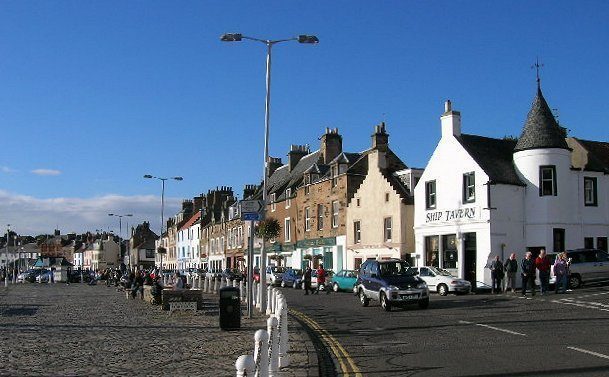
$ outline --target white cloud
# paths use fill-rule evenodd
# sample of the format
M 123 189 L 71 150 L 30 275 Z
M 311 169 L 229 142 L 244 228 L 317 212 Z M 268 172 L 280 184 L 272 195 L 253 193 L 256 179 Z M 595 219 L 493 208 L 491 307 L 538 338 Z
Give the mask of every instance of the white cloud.
M 0 172 L 8 174 L 14 173 L 18 172 L 17 171 L 9 167 L 5 166 L 0 166 Z
M 0 233 L 4 232 L 5 224 L 11 224 L 11 229 L 20 234 L 28 235 L 51 234 L 57 227 L 63 234 L 71 232 L 81 233 L 98 229 L 109 230 L 119 233 L 119 219 L 115 217 L 109 217 L 108 213 L 125 214 L 133 214 L 133 217 L 123 217 L 122 222 L 123 238 L 128 236 L 127 223 L 130 227 L 148 220 L 153 230 L 158 234 L 160 227 L 160 197 L 149 195 L 132 196 L 108 195 L 89 198 L 58 198 L 42 199 L 0 190 Z M 165 198 L 165 219 L 178 212 L 182 199 L 174 198 Z
M 61 173 L 61 171 L 53 169 L 35 169 L 30 172 L 37 175 L 46 176 L 53 176 L 60 175 Z

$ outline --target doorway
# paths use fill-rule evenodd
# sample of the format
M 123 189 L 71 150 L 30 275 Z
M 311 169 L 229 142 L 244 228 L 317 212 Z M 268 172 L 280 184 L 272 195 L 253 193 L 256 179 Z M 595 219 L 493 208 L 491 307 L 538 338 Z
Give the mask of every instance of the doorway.
M 464 279 L 468 281 L 472 284 L 472 290 L 475 291 L 477 287 L 476 270 L 477 254 L 476 237 L 476 233 L 463 233 L 464 243 Z

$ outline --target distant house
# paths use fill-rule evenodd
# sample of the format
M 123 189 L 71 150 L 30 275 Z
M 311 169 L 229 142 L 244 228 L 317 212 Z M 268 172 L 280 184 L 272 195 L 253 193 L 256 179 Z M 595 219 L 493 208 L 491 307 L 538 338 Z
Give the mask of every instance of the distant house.
M 147 268 L 155 266 L 155 241 L 159 238 L 158 235 L 151 230 L 149 222 L 144 222 L 132 230 L 132 235 L 129 241 L 129 262 L 130 266 Z
M 55 282 L 64 282 L 68 280 L 69 271 L 71 271 L 74 265 L 65 258 L 61 257 L 39 257 L 34 264 L 34 268 L 40 269 L 44 268 L 45 269 L 52 270 L 54 273 L 54 278 Z

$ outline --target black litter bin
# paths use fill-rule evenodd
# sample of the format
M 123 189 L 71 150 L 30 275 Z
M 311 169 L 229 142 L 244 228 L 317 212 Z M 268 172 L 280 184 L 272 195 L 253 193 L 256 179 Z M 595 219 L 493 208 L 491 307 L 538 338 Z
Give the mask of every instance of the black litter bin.
M 219 290 L 219 316 L 220 328 L 224 330 L 240 329 L 241 316 L 240 295 L 240 288 L 233 287 L 225 287 Z

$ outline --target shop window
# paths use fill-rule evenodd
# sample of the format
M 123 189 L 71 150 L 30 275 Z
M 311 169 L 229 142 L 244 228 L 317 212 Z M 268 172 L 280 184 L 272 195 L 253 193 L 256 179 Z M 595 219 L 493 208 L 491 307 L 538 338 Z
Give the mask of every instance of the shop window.
M 327 247 L 329 248 L 324 248 L 323 264 L 325 269 L 328 270 L 332 270 L 333 268 L 333 255 L 332 248 Z
M 429 236 L 425 237 L 425 241 L 426 259 L 425 265 L 430 266 L 439 267 L 439 236 Z
M 426 209 L 435 209 L 436 207 L 436 181 L 434 180 L 432 181 L 428 181 L 425 186 L 426 190 Z
M 598 206 L 597 185 L 597 177 L 584 177 L 584 202 L 585 206 Z
M 473 203 L 475 200 L 475 172 L 471 172 L 463 175 L 463 203 Z
M 556 168 L 554 165 L 549 166 L 540 166 L 539 181 L 539 196 L 557 196 Z
M 597 249 L 608 251 L 607 237 L 597 237 Z
M 450 234 L 442 236 L 443 254 L 443 268 L 448 269 L 457 269 L 458 255 L 456 241 L 456 234 Z
M 565 250 L 565 229 L 558 228 L 554 228 L 553 231 L 553 252 L 556 253 L 564 252 Z
M 354 258 L 354 268 L 355 270 L 359 270 L 362 264 L 362 258 Z
M 584 240 L 584 248 L 587 249 L 593 249 L 594 247 L 594 238 L 592 237 L 585 237 Z

